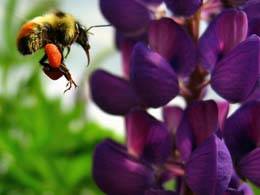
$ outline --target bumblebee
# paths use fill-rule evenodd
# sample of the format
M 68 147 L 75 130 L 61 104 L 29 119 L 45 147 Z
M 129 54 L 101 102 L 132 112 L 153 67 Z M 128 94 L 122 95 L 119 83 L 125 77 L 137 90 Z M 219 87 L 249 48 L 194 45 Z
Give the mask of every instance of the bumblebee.
M 54 72 L 60 75 L 64 75 L 68 81 L 68 89 L 70 89 L 72 85 L 77 86 L 73 80 L 69 71 L 65 64 L 63 63 L 64 59 L 63 53 L 64 49 L 67 49 L 67 53 L 65 57 L 66 58 L 70 52 L 70 48 L 73 43 L 78 43 L 84 50 L 87 56 L 88 63 L 89 65 L 90 58 L 89 51 L 90 47 L 88 39 L 88 30 L 94 26 L 87 29 L 78 22 L 72 15 L 59 11 L 55 11 L 42 16 L 38 16 L 22 25 L 17 37 L 17 47 L 19 51 L 22 55 L 29 55 L 35 52 L 44 47 L 48 44 L 52 44 L 56 45 L 62 57 L 60 65 L 58 68 L 53 68 L 47 61 L 51 56 L 50 52 L 47 56 L 46 52 L 39 62 L 43 67 L 44 73 L 52 75 L 53 71 Z M 104 24 L 99 26 L 105 26 Z M 53 51 L 49 49 L 48 49 L 48 51 Z M 55 51 L 55 56 L 57 53 Z

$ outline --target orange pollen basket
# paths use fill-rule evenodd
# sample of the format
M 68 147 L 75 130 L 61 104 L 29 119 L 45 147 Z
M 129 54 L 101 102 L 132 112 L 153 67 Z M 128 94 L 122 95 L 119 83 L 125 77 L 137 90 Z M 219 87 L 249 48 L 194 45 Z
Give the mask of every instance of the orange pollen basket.
M 49 63 L 52 68 L 59 68 L 61 64 L 62 56 L 62 55 L 57 46 L 54 44 L 48 43 L 50 44 L 46 44 L 44 48 L 45 50 L 45 54 L 47 55 Z

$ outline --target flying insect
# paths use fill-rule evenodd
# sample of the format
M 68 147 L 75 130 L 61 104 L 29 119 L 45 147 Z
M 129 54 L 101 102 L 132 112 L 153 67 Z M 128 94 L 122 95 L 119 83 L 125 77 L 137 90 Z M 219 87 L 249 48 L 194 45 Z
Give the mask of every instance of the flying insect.
M 49 13 L 45 15 L 36 17 L 22 25 L 18 34 L 17 39 L 17 47 L 19 52 L 23 55 L 28 55 L 32 54 L 40 49 L 45 48 L 45 53 L 39 62 L 43 66 L 43 70 L 51 79 L 52 77 L 49 75 L 55 75 L 53 78 L 57 79 L 59 77 L 57 75 L 64 75 L 68 82 L 68 87 L 65 91 L 69 90 L 73 85 L 77 87 L 76 83 L 74 82 L 68 69 L 64 63 L 64 58 L 66 58 L 70 52 L 70 48 L 73 43 L 79 44 L 84 50 L 87 56 L 87 61 L 89 65 L 90 60 L 90 56 L 89 52 L 90 46 L 88 38 L 88 32 L 91 28 L 96 27 L 111 26 L 109 25 L 104 25 L 92 26 L 87 29 L 82 25 L 71 15 L 67 13 L 60 11 L 55 11 Z M 55 61 L 54 57 L 58 56 L 57 48 L 62 58 L 56 60 L 61 62 L 57 67 L 52 67 L 53 64 L 51 64 L 50 59 Z M 63 56 L 64 49 L 67 49 L 67 55 Z M 49 44 L 52 44 L 52 46 L 48 48 L 45 47 Z M 58 48 L 53 47 L 55 46 Z

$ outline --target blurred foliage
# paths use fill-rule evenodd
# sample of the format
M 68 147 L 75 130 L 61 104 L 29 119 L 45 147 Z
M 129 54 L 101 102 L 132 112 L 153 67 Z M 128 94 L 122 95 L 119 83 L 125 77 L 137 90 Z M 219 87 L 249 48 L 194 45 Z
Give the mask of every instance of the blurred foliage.
M 260 189 L 257 187 L 253 185 L 252 184 L 252 188 L 255 194 L 256 195 L 260 195 Z
M 85 116 L 85 111 L 86 103 L 78 101 L 70 108 L 65 110 L 60 99 L 51 99 L 46 96 L 40 80 L 40 66 L 36 66 L 42 54 L 42 50 L 34 55 L 27 57 L 21 56 L 17 51 L 15 43 L 17 31 L 23 22 L 58 6 L 58 0 L 47 0 L 34 2 L 32 6 L 20 20 L 15 15 L 20 2 L 17 0 L 6 0 L 2 30 L 2 37 L 3 43 L 0 47 L 0 70 L 1 74 L 0 99 L 0 194 L 16 195 L 47 194 L 61 195 L 72 194 L 85 194 L 87 195 L 102 194 L 95 185 L 91 177 L 91 172 L 92 154 L 96 144 L 106 137 L 111 137 L 118 139 L 112 132 L 105 129 L 94 122 L 88 121 Z M 8 88 L 16 69 L 25 63 L 28 74 L 17 84 L 15 92 L 9 93 Z

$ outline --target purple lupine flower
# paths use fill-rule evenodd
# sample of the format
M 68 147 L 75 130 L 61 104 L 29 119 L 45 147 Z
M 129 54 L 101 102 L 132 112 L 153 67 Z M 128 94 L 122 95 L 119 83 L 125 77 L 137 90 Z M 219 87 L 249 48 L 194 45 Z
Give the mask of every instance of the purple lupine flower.
M 247 178 L 258 186 L 260 186 L 260 147 L 259 149 L 260 141 L 260 124 L 258 119 L 260 112 L 260 101 L 251 101 L 246 103 L 238 110 L 231 116 L 227 120 L 224 129 L 223 133 L 225 141 L 231 153 L 235 167 L 237 170 L 238 174 L 245 178 Z
M 149 22 L 152 20 L 152 16 L 149 10 L 141 4 L 136 1 L 132 0 L 123 0 L 125 1 L 117 0 L 100 0 L 100 7 L 102 11 L 103 14 L 109 22 L 115 26 L 118 31 L 123 33 L 129 36 L 134 36 L 137 34 L 139 35 L 145 32 L 147 27 L 148 27 Z M 124 20 L 121 19 L 124 18 Z
M 90 87 L 93 100 L 103 110 L 111 114 L 124 116 L 126 124 L 126 144 L 120 144 L 108 139 L 97 145 L 94 155 L 93 170 L 93 176 L 99 188 L 106 194 L 121 195 L 189 195 L 193 194 L 208 195 L 253 195 L 250 185 L 244 182 L 248 180 L 260 187 L 260 149 L 260 129 L 257 118 L 260 105 L 258 99 L 260 95 L 259 71 L 260 65 L 260 40 L 258 36 L 259 0 L 210 0 L 206 1 L 196 0 L 134 0 L 118 1 L 100 0 L 101 10 L 106 19 L 116 28 L 116 45 L 121 54 L 124 73 L 123 78 L 101 70 L 94 71 L 90 79 Z M 205 100 L 209 85 L 224 99 L 216 103 L 214 100 Z M 147 108 L 159 108 L 163 106 L 163 123 L 148 113 Z M 177 96 L 182 96 L 186 104 L 183 108 L 167 104 Z M 227 118 L 230 104 L 239 102 L 243 105 L 234 114 Z M 163 2 L 167 7 L 169 15 L 161 15 L 155 12 Z M 209 24 L 205 32 L 199 37 L 200 23 L 203 19 Z M 165 188 L 165 184 L 172 181 L 176 181 L 176 187 Z
M 152 51 L 148 47 L 141 43 L 138 43 L 134 48 L 131 66 L 132 66 L 130 80 L 126 80 L 112 75 L 103 71 L 97 71 L 91 76 L 90 83 L 93 100 L 105 111 L 112 114 L 123 115 L 130 111 L 130 109 L 138 107 L 157 107 L 165 105 L 167 103 L 177 95 L 179 90 L 177 77 L 174 71 L 166 60 L 157 53 Z M 109 93 L 114 95 L 109 97 Z
M 164 124 L 160 122 L 145 112 L 140 110 L 130 112 L 126 115 L 127 141 L 127 146 L 129 150 L 129 153 L 133 154 L 134 156 L 138 156 L 150 162 L 155 163 L 164 163 L 169 156 L 172 145 L 171 141 L 170 133 Z
M 93 175 L 96 182 L 103 191 L 108 194 L 139 194 L 143 194 L 146 190 L 159 188 L 160 183 L 158 183 L 161 171 L 155 167 L 166 161 L 170 153 L 171 145 L 170 134 L 163 123 L 160 122 L 145 112 L 140 110 L 137 110 L 130 113 L 126 116 L 127 138 L 127 148 L 110 140 L 103 141 L 102 143 L 97 146 L 94 156 L 94 160 Z M 122 177 L 126 179 L 120 181 L 121 185 L 117 185 L 118 181 L 117 180 Z M 115 168 L 118 172 L 113 172 Z
M 242 11 L 235 10 L 231 9 L 233 10 L 228 10 L 223 12 L 216 17 L 210 24 L 207 29 L 202 36 L 199 41 L 199 45 L 200 53 L 202 57 L 202 64 L 208 71 L 212 70 L 217 63 L 222 59 L 235 47 L 241 42 L 245 40 L 247 35 L 247 30 L 248 26 L 246 14 Z
M 148 34 L 148 41 L 151 48 L 162 56 L 169 61 L 171 65 L 175 71 L 178 75 L 184 77 L 190 74 L 195 68 L 197 57 L 197 52 L 195 44 L 189 34 L 178 24 L 173 20 L 169 18 L 161 18 L 163 19 L 152 21 L 150 24 Z
M 133 52 L 132 57 L 130 80 L 137 93 L 139 94 L 141 98 L 148 107 L 157 107 L 165 105 L 167 103 L 177 95 L 179 91 L 177 76 L 175 72 L 171 67 L 169 63 L 160 55 L 158 53 L 151 50 L 146 46 L 144 44 L 138 43 L 135 47 Z
M 141 103 L 138 96 L 131 86 L 128 81 L 121 78 L 117 77 L 102 70 L 96 70 L 92 75 L 90 79 L 90 82 L 92 97 L 96 104 L 105 111 L 112 114 L 120 114 L 122 115 L 128 112 L 134 107 L 138 107 Z M 110 92 L 114 96 L 109 96 Z
M 195 102 L 186 109 L 181 122 L 177 131 L 176 140 L 177 147 L 182 159 L 185 163 L 186 182 L 193 191 L 199 194 L 223 194 L 227 189 L 232 173 L 232 163 L 230 155 L 223 141 L 215 135 L 218 124 L 218 111 L 217 104 L 213 101 L 207 101 L 205 102 Z
M 152 168 L 146 163 L 135 157 L 128 154 L 126 148 L 123 146 L 118 144 L 111 140 L 105 140 L 97 146 L 95 152 L 94 157 L 93 176 L 99 188 L 107 194 L 118 194 L 134 195 L 132 194 L 140 195 L 144 194 L 145 191 L 155 185 L 155 177 Z
M 247 33 L 247 19 L 246 15 L 243 11 L 229 10 L 220 14 L 210 25 L 204 34 L 200 39 L 200 52 L 202 57 L 202 61 L 205 68 L 211 71 L 211 86 L 219 95 L 231 102 L 238 102 L 245 101 L 254 91 L 258 81 L 259 74 L 260 60 L 259 56 L 260 50 L 260 37 L 253 35 L 246 39 Z M 247 53 L 244 51 L 252 51 Z

